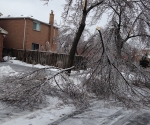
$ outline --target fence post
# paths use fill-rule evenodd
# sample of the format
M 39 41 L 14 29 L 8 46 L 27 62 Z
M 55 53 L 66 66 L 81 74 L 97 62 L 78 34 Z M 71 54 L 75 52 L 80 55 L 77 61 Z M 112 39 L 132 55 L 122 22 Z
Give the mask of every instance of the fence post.
M 23 60 L 25 63 L 26 61 L 26 49 L 24 49 Z

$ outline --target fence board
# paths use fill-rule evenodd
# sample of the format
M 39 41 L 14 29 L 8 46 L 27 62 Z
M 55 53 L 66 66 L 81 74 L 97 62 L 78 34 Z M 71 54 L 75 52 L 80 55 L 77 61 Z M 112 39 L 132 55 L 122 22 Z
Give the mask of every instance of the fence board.
M 43 51 L 34 51 L 24 50 L 8 49 L 5 48 L 3 51 L 3 55 L 6 56 L 6 55 L 9 56 L 17 57 L 17 59 L 18 59 L 25 62 L 32 64 L 40 64 L 45 65 L 56 66 L 57 62 L 60 61 L 62 62 L 63 66 L 63 68 L 67 68 L 67 63 L 69 56 L 68 54 L 62 54 L 54 53 Z M 82 56 L 75 56 L 74 63 L 75 68 L 83 69 L 84 68 L 85 70 L 86 64 L 85 60 L 87 60 Z

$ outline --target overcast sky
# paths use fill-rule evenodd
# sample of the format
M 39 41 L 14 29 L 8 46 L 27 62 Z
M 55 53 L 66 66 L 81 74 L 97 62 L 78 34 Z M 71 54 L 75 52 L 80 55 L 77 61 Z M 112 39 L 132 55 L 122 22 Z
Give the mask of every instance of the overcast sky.
M 58 23 L 56 24 L 60 24 L 61 18 L 61 14 L 63 11 L 63 5 L 65 2 L 65 0 L 49 0 L 48 6 L 43 4 L 46 3 L 41 0 L 0 0 L 0 6 L 1 4 L 0 11 L 3 15 L 3 17 L 6 16 L 10 15 L 11 16 L 18 16 L 20 17 L 21 15 L 28 16 L 32 16 L 36 19 L 47 23 L 49 22 L 49 15 L 51 11 L 52 10 L 53 10 L 55 15 L 54 20 Z M 106 16 L 102 18 L 102 20 L 98 23 L 103 27 L 106 23 L 106 18 L 107 18 Z M 97 26 L 96 25 L 91 27 L 92 31 L 96 31 L 95 30 Z
M 45 2 L 44 2 L 40 0 L 0 0 L 0 6 L 1 4 L 0 11 L 3 15 L 4 16 L 9 16 L 7 15 L 14 16 L 19 16 L 23 15 L 28 16 L 34 16 L 32 17 L 41 21 L 43 21 L 47 23 L 49 22 L 49 15 L 51 11 L 52 10 L 53 10 L 55 15 L 55 19 L 57 22 L 59 24 L 61 20 L 61 14 L 63 11 L 63 6 L 62 6 L 65 2 L 65 0 L 50 0 L 49 4 L 48 5 L 44 5 Z

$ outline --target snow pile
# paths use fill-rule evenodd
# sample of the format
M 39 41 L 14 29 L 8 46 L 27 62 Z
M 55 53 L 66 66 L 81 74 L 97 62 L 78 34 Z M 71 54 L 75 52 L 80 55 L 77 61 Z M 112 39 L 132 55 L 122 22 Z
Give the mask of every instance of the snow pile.
M 6 61 L 11 60 L 15 60 L 17 58 L 15 57 L 6 56 L 2 58 L 4 59 L 2 60 Z
M 5 77 L 3 76 L 13 75 L 17 75 L 18 73 L 19 72 L 15 72 L 10 66 L 3 66 L 1 67 L 0 68 L 0 78 Z
M 28 64 L 19 60 L 9 60 L 10 63 L 21 65 L 29 67 L 42 68 L 47 68 L 49 66 L 45 65 L 47 66 L 44 66 L 40 64 L 32 65 L 34 64 Z
M 44 66 L 40 64 L 36 64 L 36 65 L 26 63 L 19 60 L 16 60 L 16 57 L 12 57 L 7 56 L 3 57 L 3 60 L 8 62 L 11 63 L 19 65 L 27 66 L 28 67 L 41 68 L 45 68 L 50 67 L 46 65 Z
M 49 66 L 44 66 L 40 64 L 32 65 L 34 64 L 28 64 L 19 60 L 10 60 L 11 63 L 25 66 L 29 67 L 40 68 L 47 68 Z

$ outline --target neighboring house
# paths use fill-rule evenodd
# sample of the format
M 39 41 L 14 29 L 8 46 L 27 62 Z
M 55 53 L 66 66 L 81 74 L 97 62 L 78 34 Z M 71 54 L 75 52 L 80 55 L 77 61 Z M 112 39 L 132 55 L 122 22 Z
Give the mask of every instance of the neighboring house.
M 8 31 L 9 33 L 7 36 L 7 37 L 4 42 L 4 48 L 24 49 L 29 50 L 37 50 L 56 51 L 57 42 L 58 36 L 58 27 L 54 26 L 54 15 L 52 10 L 51 12 L 49 22 L 50 23 L 45 23 L 41 21 L 35 19 L 31 17 L 0 17 L 0 27 L 1 27 Z
M 8 32 L 0 27 L 0 61 L 2 61 L 2 57 L 3 45 L 4 38 L 7 36 L 5 35 L 9 33 Z

